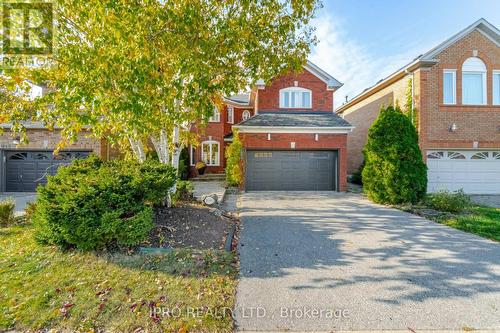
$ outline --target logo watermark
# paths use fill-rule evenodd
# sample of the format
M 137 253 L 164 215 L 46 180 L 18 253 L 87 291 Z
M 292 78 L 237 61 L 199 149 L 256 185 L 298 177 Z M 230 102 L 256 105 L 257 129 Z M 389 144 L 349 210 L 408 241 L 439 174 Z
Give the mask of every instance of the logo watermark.
M 52 57 L 54 50 L 55 33 L 54 22 L 54 4 L 50 1 L 38 1 L 4 0 L 1 5 L 2 27 L 2 32 L 1 64 L 2 68 L 28 67 L 38 67 L 49 65 L 52 61 Z
M 212 309 L 204 307 L 191 307 L 183 308 L 175 307 L 171 308 L 167 307 L 151 307 L 149 315 L 155 318 L 174 318 L 187 317 L 191 318 L 208 317 L 219 319 L 230 317 L 234 319 L 235 317 L 246 318 L 286 318 L 303 320 L 312 319 L 323 319 L 340 320 L 350 318 L 351 314 L 349 310 L 345 309 L 318 308 L 306 307 L 283 307 L 270 311 L 264 307 L 238 307 L 234 309 L 225 307 L 221 308 Z

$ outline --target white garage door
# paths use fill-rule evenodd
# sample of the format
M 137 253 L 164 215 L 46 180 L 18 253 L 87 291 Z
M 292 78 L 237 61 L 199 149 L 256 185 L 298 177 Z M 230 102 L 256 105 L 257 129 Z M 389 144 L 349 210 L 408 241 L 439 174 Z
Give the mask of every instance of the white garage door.
M 468 151 L 455 150 L 451 151 L 427 151 L 428 180 L 428 192 L 434 192 L 441 189 L 452 191 L 463 189 L 466 193 L 473 194 L 500 194 L 500 151 L 492 151 L 474 150 Z

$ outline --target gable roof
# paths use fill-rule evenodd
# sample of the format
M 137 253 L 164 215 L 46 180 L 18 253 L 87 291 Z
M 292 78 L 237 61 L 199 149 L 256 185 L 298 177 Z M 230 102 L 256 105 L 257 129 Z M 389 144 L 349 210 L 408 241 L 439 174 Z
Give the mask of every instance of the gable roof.
M 304 66 L 302 67 L 322 80 L 324 82 L 327 84 L 327 88 L 330 89 L 335 90 L 343 86 L 343 84 L 326 72 L 310 61 L 308 60 Z
M 500 30 L 483 18 L 481 18 L 475 22 L 427 52 L 419 56 L 409 63 L 387 77 L 379 81 L 374 85 L 368 88 L 337 109 L 336 112 L 341 114 L 348 108 L 367 97 L 386 87 L 407 74 L 409 72 L 421 67 L 431 67 L 440 61 L 434 58 L 444 50 L 472 32 L 472 31 L 477 30 L 494 43 L 500 47 Z

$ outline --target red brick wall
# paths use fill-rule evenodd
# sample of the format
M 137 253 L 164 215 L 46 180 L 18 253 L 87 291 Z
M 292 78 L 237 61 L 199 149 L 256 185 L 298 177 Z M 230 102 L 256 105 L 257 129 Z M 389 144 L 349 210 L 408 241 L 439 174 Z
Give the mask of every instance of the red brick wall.
M 420 86 L 421 93 L 420 100 L 420 116 L 421 128 L 420 143 L 423 150 L 435 148 L 472 148 L 475 140 L 480 148 L 500 148 L 500 132 L 497 127 L 500 123 L 500 106 L 492 106 L 492 70 L 500 70 L 500 48 L 478 31 L 474 31 L 436 56 L 441 61 L 429 70 L 421 73 Z M 473 50 L 477 50 L 477 55 L 487 66 L 487 105 L 479 106 L 462 105 L 462 84 L 461 80 L 462 74 L 461 68 L 466 59 L 473 56 Z M 444 69 L 456 69 L 456 101 L 456 105 L 443 105 L 442 81 Z M 454 122 L 458 129 L 454 132 L 450 132 L 449 128 Z
M 339 183 L 340 191 L 345 191 L 347 184 L 347 134 L 319 134 L 319 141 L 314 141 L 314 134 L 276 133 L 271 134 L 271 141 L 267 140 L 267 133 L 239 133 L 245 149 L 260 149 L 291 150 L 291 142 L 295 142 L 295 150 L 339 150 Z
M 312 91 L 312 108 L 308 109 L 297 109 L 297 111 L 333 111 L 333 91 L 327 90 L 327 84 L 320 79 L 306 70 L 301 73 L 292 73 L 283 75 L 273 81 L 262 90 L 258 90 L 258 110 L 275 111 L 281 110 L 279 106 L 279 93 L 280 89 L 291 87 L 295 87 L 295 81 L 297 81 L 297 87 L 309 89 Z

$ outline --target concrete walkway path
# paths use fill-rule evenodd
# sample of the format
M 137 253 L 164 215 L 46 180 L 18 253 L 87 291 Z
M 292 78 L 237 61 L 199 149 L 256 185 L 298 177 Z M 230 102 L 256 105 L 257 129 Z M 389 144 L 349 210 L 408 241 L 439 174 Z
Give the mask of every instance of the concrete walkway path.
M 449 228 L 413 215 L 371 203 L 358 194 L 275 192 L 255 192 L 244 194 L 240 200 L 240 213 L 242 224 L 239 247 L 241 277 L 237 291 L 236 322 L 237 330 L 260 331 L 406 330 L 449 330 L 500 329 L 500 244 Z
M 225 190 L 224 182 L 220 181 L 192 181 L 191 182 L 194 188 L 193 194 L 196 200 L 201 200 L 204 195 L 215 194 L 217 195 L 219 203 L 223 201 L 226 189 Z

